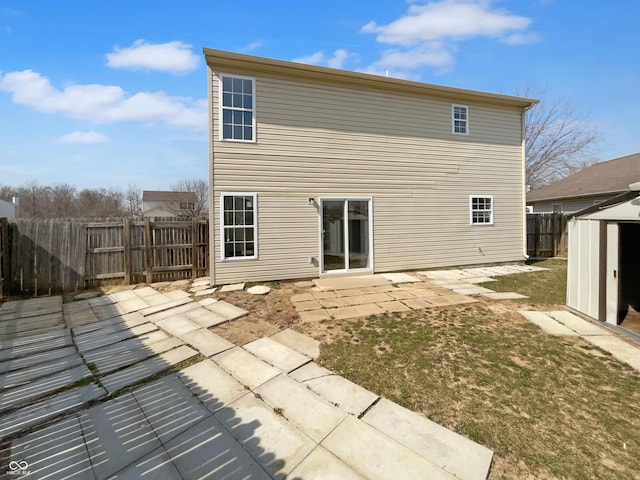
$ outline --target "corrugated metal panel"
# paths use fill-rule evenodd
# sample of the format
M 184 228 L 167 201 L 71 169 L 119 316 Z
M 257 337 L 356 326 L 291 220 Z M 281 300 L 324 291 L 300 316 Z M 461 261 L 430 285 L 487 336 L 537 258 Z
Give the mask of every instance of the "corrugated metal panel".
M 258 198 L 259 260 L 220 261 L 219 245 L 214 254 L 216 284 L 244 280 L 261 281 L 282 278 L 315 277 L 319 272 L 317 266 L 309 264 L 309 257 L 320 257 L 320 238 L 318 210 L 306 200 L 310 197 L 369 197 L 373 199 L 374 263 L 376 272 L 522 260 L 524 219 L 520 109 L 465 103 L 469 108 L 469 136 L 451 134 L 451 102 L 415 96 L 403 96 L 270 78 L 258 77 L 256 85 L 257 143 L 220 142 L 217 128 L 218 104 L 214 93 L 214 218 L 219 219 L 219 196 L 221 192 L 257 192 Z M 469 226 L 469 198 L 470 194 L 494 196 L 494 225 Z M 214 238 L 219 243 L 219 223 L 215 221 Z M 212 84 L 215 94 L 218 84 L 214 76 Z
M 568 224 L 568 239 L 569 243 L 568 256 L 567 299 L 567 306 L 598 320 L 599 315 L 600 267 L 600 222 L 581 219 L 573 219 Z

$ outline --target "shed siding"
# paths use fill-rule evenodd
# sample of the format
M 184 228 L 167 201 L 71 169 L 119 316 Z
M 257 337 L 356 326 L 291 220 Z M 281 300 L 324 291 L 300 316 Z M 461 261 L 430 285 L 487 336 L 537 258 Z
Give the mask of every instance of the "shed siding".
M 595 319 L 599 319 L 599 301 L 600 279 L 599 275 L 600 267 L 600 222 L 596 220 L 572 219 L 568 224 L 568 237 L 569 241 L 568 256 L 567 301 L 567 306 Z
M 515 107 L 496 107 L 483 103 L 464 102 L 469 108 L 469 136 L 451 134 L 451 104 L 460 102 L 397 94 L 261 76 L 256 78 L 257 143 L 219 142 L 218 78 L 213 73 L 213 149 L 215 160 L 213 176 L 214 236 L 217 245 L 213 256 L 214 280 L 217 284 L 246 280 L 258 281 L 318 276 L 318 267 L 309 263 L 309 257 L 320 256 L 320 228 L 317 208 L 307 202 L 308 197 L 372 197 L 374 249 L 374 266 L 376 272 L 523 260 L 523 221 L 524 220 L 521 123 L 521 110 Z M 255 260 L 220 261 L 220 192 L 254 192 L 258 194 L 259 259 Z M 494 196 L 494 225 L 469 225 L 469 197 L 473 194 Z M 244 71 L 219 73 L 251 75 Z

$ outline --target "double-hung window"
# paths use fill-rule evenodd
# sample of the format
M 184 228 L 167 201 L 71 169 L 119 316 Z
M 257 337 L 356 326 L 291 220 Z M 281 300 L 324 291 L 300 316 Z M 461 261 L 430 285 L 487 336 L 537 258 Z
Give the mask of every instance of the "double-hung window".
M 221 219 L 222 259 L 257 258 L 257 193 L 221 193 Z
M 221 95 L 220 99 L 221 123 L 220 135 L 221 140 L 228 140 L 250 142 L 255 142 L 255 78 L 224 75 L 220 75 L 220 89 Z
M 493 196 L 485 195 L 475 195 L 470 197 L 470 223 L 473 225 L 489 225 L 493 224 Z
M 468 135 L 469 131 L 468 124 L 468 107 L 461 105 L 452 105 L 452 133 L 457 134 Z

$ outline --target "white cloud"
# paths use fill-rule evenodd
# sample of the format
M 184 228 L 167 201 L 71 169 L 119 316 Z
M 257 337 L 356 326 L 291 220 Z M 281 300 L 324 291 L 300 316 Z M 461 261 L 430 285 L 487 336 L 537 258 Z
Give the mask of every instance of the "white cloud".
M 245 46 L 240 48 L 239 51 L 247 53 L 255 50 L 263 46 L 266 43 L 262 40 L 257 40 L 259 41 L 252 42 Z
M 173 126 L 202 130 L 207 129 L 207 99 L 195 99 L 188 97 L 173 97 L 161 91 L 155 92 L 141 92 L 130 94 L 117 86 L 96 84 L 78 85 L 70 85 L 61 90 L 54 88 L 46 77 L 31 70 L 25 70 L 0 75 L 0 90 L 11 94 L 13 103 L 23 105 L 45 113 L 61 113 L 73 118 L 87 120 L 97 123 L 125 122 L 162 123 Z
M 295 62 L 316 65 L 323 65 L 331 68 L 342 69 L 346 60 L 354 55 L 343 49 L 339 49 L 334 52 L 332 56 L 328 57 L 322 50 L 309 55 L 296 58 L 291 61 Z
M 109 142 L 109 138 L 105 135 L 92 130 L 87 132 L 75 131 L 57 138 L 54 141 L 55 144 L 67 145 L 88 144 L 92 144 L 105 143 Z
M 174 73 L 185 73 L 196 69 L 199 64 L 199 57 L 192 52 L 192 46 L 179 41 L 175 41 L 158 44 L 150 44 L 140 39 L 135 41 L 131 47 L 121 48 L 117 46 L 114 47 L 114 52 L 107 54 L 107 66 L 114 68 L 127 68 L 137 70 L 156 70 Z
M 348 59 L 350 55 L 345 49 L 339 49 L 334 52 L 334 56 L 327 60 L 327 66 L 334 68 L 339 69 L 343 68 L 344 62 Z
M 319 65 L 323 63 L 325 58 L 325 54 L 321 51 L 319 51 L 309 55 L 296 58 L 291 61 L 295 62 L 314 65 Z
M 502 41 L 507 44 L 515 46 L 520 45 L 526 45 L 538 42 L 540 39 L 540 35 L 533 33 L 514 33 L 503 38 Z

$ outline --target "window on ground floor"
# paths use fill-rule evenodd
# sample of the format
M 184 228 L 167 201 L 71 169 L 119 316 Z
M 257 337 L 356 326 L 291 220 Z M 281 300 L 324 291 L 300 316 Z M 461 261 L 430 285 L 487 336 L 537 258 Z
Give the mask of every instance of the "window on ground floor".
M 222 259 L 240 259 L 257 258 L 257 193 L 221 193 L 221 227 Z
M 493 224 L 493 196 L 489 195 L 474 195 L 470 197 L 470 223 L 473 225 L 478 224 Z

